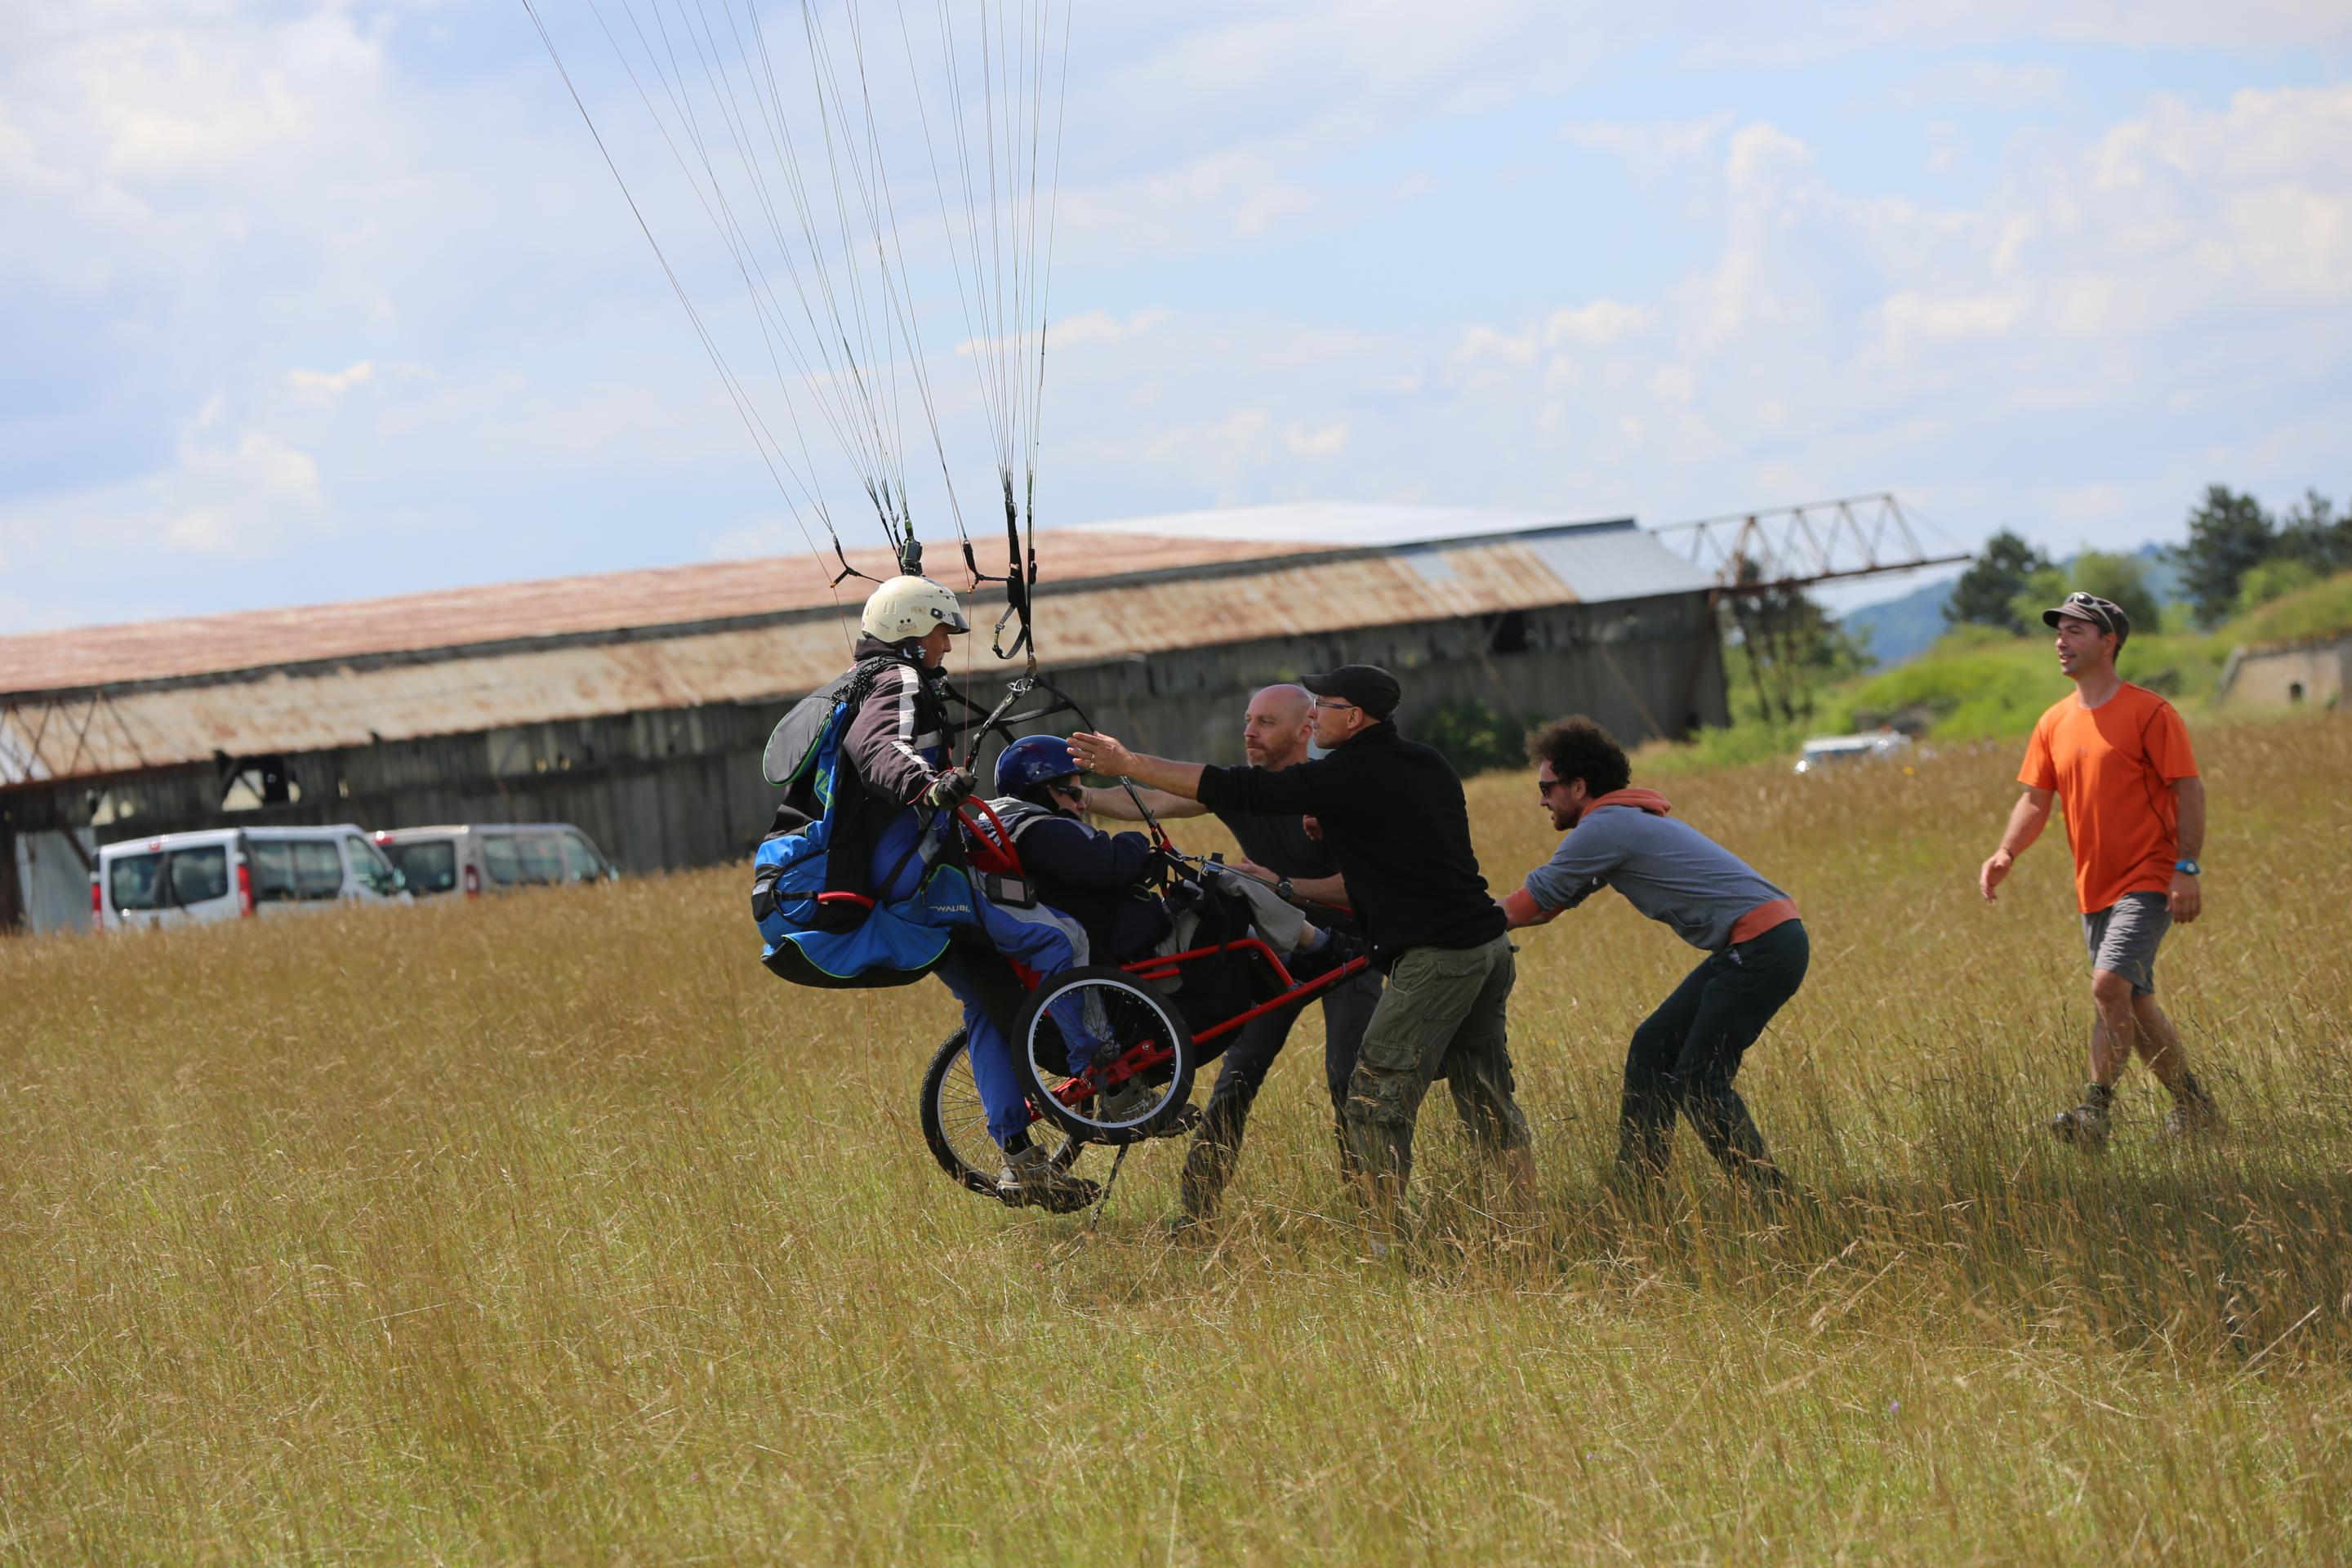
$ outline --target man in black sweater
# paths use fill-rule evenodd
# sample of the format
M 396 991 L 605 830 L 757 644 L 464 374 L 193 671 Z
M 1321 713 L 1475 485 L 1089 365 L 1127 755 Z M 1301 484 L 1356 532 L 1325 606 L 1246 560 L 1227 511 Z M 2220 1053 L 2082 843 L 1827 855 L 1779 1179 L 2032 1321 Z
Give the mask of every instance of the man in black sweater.
M 1394 676 L 1376 666 L 1348 666 L 1302 682 L 1316 700 L 1316 738 L 1328 754 L 1275 773 L 1256 767 L 1216 767 L 1139 755 L 1108 735 L 1082 732 L 1070 740 L 1073 751 L 1088 768 L 1199 801 L 1216 813 L 1309 814 L 1317 819 L 1377 963 L 1390 979 L 1361 1043 L 1344 1115 L 1348 1142 L 1365 1184 L 1376 1230 L 1393 1230 L 1410 1171 L 1413 1129 L 1422 1100 L 1434 1079 L 1445 1076 L 1467 1131 L 1506 1168 L 1523 1222 L 1534 1217 L 1534 1175 L 1528 1125 L 1516 1101 L 1507 1040 L 1507 1001 L 1516 974 L 1503 915 L 1487 890 L 1473 852 L 1462 783 L 1440 752 L 1403 738 L 1391 721 L 1402 693 Z

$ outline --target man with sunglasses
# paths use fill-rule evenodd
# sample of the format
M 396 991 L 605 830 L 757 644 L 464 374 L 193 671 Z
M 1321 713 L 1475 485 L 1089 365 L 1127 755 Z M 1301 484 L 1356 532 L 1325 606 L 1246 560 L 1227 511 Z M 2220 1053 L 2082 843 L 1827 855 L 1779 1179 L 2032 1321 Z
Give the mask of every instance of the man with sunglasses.
M 2205 830 L 2206 797 L 2186 729 L 2177 710 L 2158 694 L 2121 679 L 2115 662 L 2131 630 L 2122 607 L 2106 599 L 2078 591 L 2042 615 L 2054 634 L 2059 668 L 2077 687 L 2036 723 L 2019 780 L 2024 786 L 1997 851 L 1979 868 L 1979 894 L 1990 902 L 2019 855 L 2041 835 L 2055 802 L 2063 801 L 2085 942 L 2090 954 L 2095 1016 L 2089 1047 L 2090 1078 L 2081 1103 L 2053 1117 L 2049 1127 L 2059 1141 L 2095 1150 L 2106 1144 L 2116 1082 L 2137 1051 L 2169 1092 L 2173 1104 L 2165 1131 L 2175 1137 L 2216 1133 L 2222 1128 L 2219 1110 L 2192 1072 L 2177 1030 L 2156 1002 L 2153 967 L 2158 945 L 2172 923 L 2189 924 L 2201 913 L 2200 855 Z
M 1769 1195 L 1786 1184 L 1733 1081 L 1747 1050 L 1801 986 L 1809 965 L 1810 944 L 1793 900 L 1731 853 L 1671 814 L 1671 805 L 1655 791 L 1630 787 L 1630 763 L 1621 746 L 1599 725 L 1579 715 L 1552 723 L 1528 740 L 1537 766 L 1538 800 L 1555 827 L 1568 831 L 1553 856 L 1499 905 L 1513 928 L 1546 923 L 1606 887 L 1613 887 L 1640 911 L 1709 954 L 1634 1031 L 1624 1064 L 1617 1164 L 1620 1187 L 1633 1196 L 1656 1185 L 1664 1174 L 1676 1115 L 1690 1122 L 1710 1153 L 1736 1182 Z
M 1462 784 L 1442 753 L 1402 737 L 1392 719 L 1402 696 L 1396 678 L 1378 666 L 1351 665 L 1302 679 L 1315 702 L 1315 739 L 1328 753 L 1278 771 L 1249 766 L 1220 767 L 1139 755 L 1108 734 L 1080 732 L 1070 744 L 1087 768 L 1199 801 L 1213 811 L 1315 816 L 1377 963 L 1390 977 L 1361 1042 L 1345 1110 L 1346 1135 L 1380 1248 L 1401 1226 L 1417 1112 L 1432 1082 L 1445 1077 L 1466 1130 L 1504 1170 L 1517 1223 L 1534 1223 L 1537 1195 L 1527 1121 L 1517 1103 L 1507 1044 L 1507 1003 L 1516 974 L 1503 915 L 1489 896 L 1473 850 Z

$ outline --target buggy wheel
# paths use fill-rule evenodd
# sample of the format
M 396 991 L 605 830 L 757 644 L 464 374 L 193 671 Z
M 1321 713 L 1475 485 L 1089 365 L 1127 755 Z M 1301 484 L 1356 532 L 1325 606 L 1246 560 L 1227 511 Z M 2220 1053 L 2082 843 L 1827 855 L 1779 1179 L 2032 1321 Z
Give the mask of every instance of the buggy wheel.
M 969 1191 L 994 1199 L 997 1195 L 996 1178 L 1003 1161 L 1003 1152 L 988 1132 L 986 1112 L 971 1068 L 966 1031 L 959 1028 L 941 1044 L 928 1068 L 921 1087 L 919 1121 L 928 1148 L 943 1171 Z M 1048 1150 L 1048 1159 L 1055 1168 L 1067 1169 L 1083 1153 L 1084 1143 L 1042 1116 L 1032 1124 L 1032 1138 Z
M 1181 1017 L 1154 987 L 1117 968 L 1088 965 L 1049 977 L 1033 991 L 1017 1017 L 1014 1031 L 1015 1057 L 1030 1085 L 1030 1101 L 1073 1138 L 1117 1146 L 1142 1141 L 1174 1124 L 1189 1100 L 1194 1068 L 1192 1041 Z M 1071 1046 L 1074 1037 L 1080 1047 L 1075 1073 Z

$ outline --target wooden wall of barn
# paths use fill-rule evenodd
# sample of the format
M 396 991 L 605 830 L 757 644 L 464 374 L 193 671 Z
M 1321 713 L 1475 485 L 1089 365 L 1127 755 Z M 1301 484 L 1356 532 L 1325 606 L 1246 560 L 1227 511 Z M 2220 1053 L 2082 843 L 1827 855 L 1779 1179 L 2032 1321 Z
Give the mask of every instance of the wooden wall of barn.
M 759 774 L 759 752 L 785 704 L 721 704 L 376 744 L 284 759 L 299 798 L 289 804 L 226 813 L 219 770 L 200 765 L 146 775 L 103 790 L 15 790 L 0 802 L 17 834 L 92 828 L 98 843 L 230 824 L 352 822 L 371 829 L 452 822 L 563 821 L 583 827 L 625 871 L 637 874 L 719 863 L 745 857 L 769 826 L 775 796 Z M 1382 664 L 1398 674 L 1407 693 L 1398 720 L 1406 731 L 1441 703 L 1475 700 L 1517 726 L 1583 711 L 1630 742 L 1727 721 L 1720 647 L 1705 595 L 1693 594 L 1233 644 L 1072 669 L 1054 669 L 1050 625 L 1045 627 L 1045 667 L 1097 724 L 1146 750 L 1215 762 L 1239 761 L 1240 717 L 1248 695 L 1261 686 L 1349 661 Z M 1076 722 L 1066 716 L 1038 726 L 1067 732 Z M 975 690 L 987 702 L 1002 689 Z

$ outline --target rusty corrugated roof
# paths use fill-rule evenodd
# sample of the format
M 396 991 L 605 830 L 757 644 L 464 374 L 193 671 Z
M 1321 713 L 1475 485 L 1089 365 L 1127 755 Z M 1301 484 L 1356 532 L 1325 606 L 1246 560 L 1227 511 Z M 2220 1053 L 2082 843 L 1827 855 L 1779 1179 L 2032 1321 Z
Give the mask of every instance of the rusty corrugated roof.
M 461 588 L 361 601 L 0 637 L 0 695 L 78 689 L 498 643 L 716 621 L 845 605 L 852 613 L 863 601 L 857 579 L 842 584 L 838 600 L 828 583 L 838 564 L 801 556 L 698 564 Z M 1277 557 L 1338 548 L 1331 543 L 1097 535 L 1074 528 L 1037 535 L 1040 579 L 1050 584 Z M 934 546 L 929 565 L 945 583 L 961 584 L 966 571 L 955 552 Z M 891 574 L 893 557 L 879 549 L 849 552 L 848 561 L 871 577 Z
M 403 658 L 312 657 L 306 665 L 161 684 L 130 684 L 46 699 L 0 698 L 0 784 L 126 773 L 230 755 L 290 753 L 702 704 L 779 700 L 815 688 L 844 666 L 845 632 L 832 616 L 799 615 L 746 625 L 690 626 L 667 635 L 478 647 L 478 633 L 443 656 Z M 1225 543 L 1206 559 L 1169 552 L 1118 556 L 1118 577 L 1097 558 L 1091 577 L 1066 582 L 1038 609 L 1041 658 L 1049 669 L 1224 644 L 1495 613 L 1627 595 L 1580 592 L 1579 559 L 1591 553 L 1603 579 L 1622 584 L 1646 552 L 1671 554 L 1627 522 L 1383 551 Z M 542 637 L 597 628 L 621 596 L 603 580 L 604 612 L 583 626 L 577 608 L 536 609 L 515 598 L 509 626 L 531 625 Z M 1653 563 L 1637 573 L 1645 594 L 1705 590 L 1707 579 Z M 1008 669 L 988 655 L 985 626 L 995 612 L 982 603 L 979 635 L 957 644 L 980 681 Z M 303 634 L 306 649 L 365 643 L 368 655 L 388 652 L 355 634 L 359 617 Z M 674 570 L 740 578 L 740 566 Z M 1160 564 L 1136 575 L 1139 558 Z

